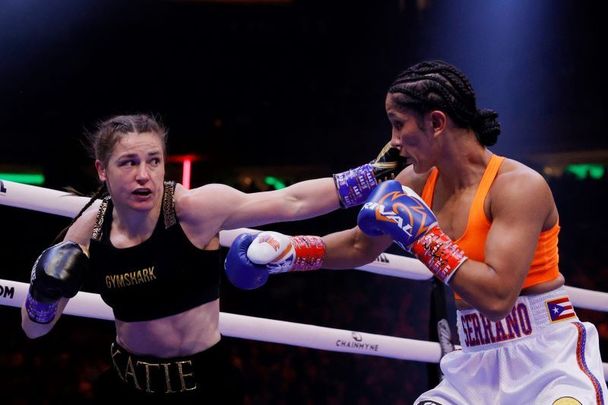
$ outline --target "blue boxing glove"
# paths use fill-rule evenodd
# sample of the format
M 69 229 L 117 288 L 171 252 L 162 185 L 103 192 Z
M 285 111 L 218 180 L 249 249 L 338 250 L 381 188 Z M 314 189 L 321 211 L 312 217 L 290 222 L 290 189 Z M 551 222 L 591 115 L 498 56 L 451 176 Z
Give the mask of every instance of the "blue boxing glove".
M 437 224 L 437 220 L 434 214 L 421 198 L 410 189 L 401 185 L 398 181 L 391 180 L 382 183 L 371 193 L 368 200 L 363 206 L 358 216 L 358 225 L 364 233 L 373 236 L 387 234 L 392 236 L 395 242 L 405 250 L 410 252 L 410 246 L 419 238 L 431 228 Z
M 256 235 L 248 234 L 241 234 L 234 240 L 226 257 L 225 268 L 228 279 L 234 285 L 239 288 L 248 290 L 258 288 L 265 284 L 270 274 L 298 271 L 316 270 L 321 267 L 325 253 L 325 244 L 319 236 L 288 236 L 277 232 L 265 231 Z
M 232 243 L 225 261 L 225 268 L 226 274 L 230 282 L 235 286 L 241 289 L 249 290 L 258 288 L 264 285 L 267 281 L 269 275 L 268 271 L 264 265 L 258 265 L 254 263 L 248 258 L 247 253 L 248 248 L 256 237 L 254 234 L 243 233 L 236 237 Z
M 384 181 L 395 178 L 407 165 L 407 160 L 401 156 L 399 150 L 391 146 L 389 141 L 382 149 L 374 160 L 367 164 L 339 173 L 333 175 L 334 180 L 339 197 L 341 206 L 347 208 L 359 205 L 365 202 L 367 198 L 375 187 Z
M 404 187 L 397 181 L 391 180 L 382 183 L 372 192 L 358 215 L 358 225 L 364 233 L 371 236 L 390 235 L 397 244 L 405 250 L 412 253 L 432 271 L 437 278 L 444 282 L 448 283 L 453 274 L 467 259 L 463 252 L 440 228 L 437 223 L 437 218 L 421 197 L 408 187 Z

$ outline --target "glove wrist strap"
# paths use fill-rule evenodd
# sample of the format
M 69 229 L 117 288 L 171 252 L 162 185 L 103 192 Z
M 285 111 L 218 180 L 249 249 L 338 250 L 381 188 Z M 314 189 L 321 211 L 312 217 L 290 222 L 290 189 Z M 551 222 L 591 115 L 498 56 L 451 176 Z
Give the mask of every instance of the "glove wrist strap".
M 321 237 L 315 236 L 293 236 L 291 239 L 295 252 L 296 257 L 293 265 L 290 271 L 303 271 L 316 270 L 321 268 L 326 251 L 326 247 Z
M 339 173 L 333 175 L 334 180 L 340 199 L 340 203 L 343 208 L 347 208 L 359 205 L 364 203 L 369 195 L 378 183 L 374 174 L 374 167 L 370 164 L 366 164 L 361 166 Z
M 468 259 L 463 250 L 456 244 L 437 226 L 435 226 L 413 244 L 411 250 L 421 262 L 425 264 L 434 274 L 437 278 L 446 284 L 448 284 L 451 278 L 459 267 Z
M 29 317 L 32 321 L 41 324 L 47 324 L 51 322 L 54 318 L 57 311 L 58 301 L 55 301 L 50 303 L 46 303 L 38 301 L 34 298 L 28 293 L 26 300 L 25 305 L 26 310 Z

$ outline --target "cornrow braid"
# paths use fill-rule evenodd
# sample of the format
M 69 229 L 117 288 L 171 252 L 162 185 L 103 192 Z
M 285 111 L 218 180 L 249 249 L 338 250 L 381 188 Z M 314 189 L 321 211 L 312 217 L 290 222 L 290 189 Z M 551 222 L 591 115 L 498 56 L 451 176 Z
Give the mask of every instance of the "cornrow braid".
M 397 101 L 402 107 L 410 109 L 422 115 L 423 114 L 434 109 L 441 109 L 451 117 L 458 126 L 465 128 L 470 128 L 474 131 L 479 142 L 485 146 L 494 145 L 501 130 L 498 115 L 495 111 L 477 108 L 475 92 L 467 77 L 454 66 L 439 60 L 420 62 L 419 63 L 401 72 L 389 88 L 389 93 L 403 95 Z

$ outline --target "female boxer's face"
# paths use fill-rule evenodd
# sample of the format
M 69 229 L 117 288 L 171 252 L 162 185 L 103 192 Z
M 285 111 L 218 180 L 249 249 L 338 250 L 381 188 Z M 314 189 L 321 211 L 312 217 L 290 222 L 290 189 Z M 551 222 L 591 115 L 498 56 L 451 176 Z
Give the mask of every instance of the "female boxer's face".
M 396 102 L 397 95 L 389 93 L 386 98 L 385 105 L 388 118 L 391 124 L 391 145 L 399 150 L 401 156 L 407 158 L 408 164 L 412 163 L 415 173 L 422 173 L 430 169 L 433 165 L 429 158 L 433 149 L 434 138 L 431 123 L 427 121 L 427 115 L 421 118 L 417 113 L 407 110 Z
M 152 209 L 162 202 L 163 183 L 165 175 L 163 145 L 159 136 L 151 132 L 133 133 L 124 134 L 114 146 L 106 167 L 98 160 L 96 166 L 100 180 L 105 181 L 109 192 L 116 207 L 127 207 L 137 211 L 147 211 Z

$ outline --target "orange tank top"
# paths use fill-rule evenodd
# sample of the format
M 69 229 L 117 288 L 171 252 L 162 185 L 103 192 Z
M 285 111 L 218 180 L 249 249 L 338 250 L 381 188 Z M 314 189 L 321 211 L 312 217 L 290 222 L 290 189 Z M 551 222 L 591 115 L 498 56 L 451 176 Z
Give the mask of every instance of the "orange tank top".
M 486 216 L 484 209 L 484 202 L 504 158 L 493 154 L 483 175 L 470 208 L 466 229 L 461 237 L 454 241 L 465 253 L 472 260 L 484 262 L 485 256 L 485 243 L 492 223 Z M 523 285 L 522 289 L 558 278 L 558 243 L 559 223 L 556 223 L 553 227 L 540 233 L 537 245 L 531 265 Z M 437 168 L 433 168 L 424 186 L 421 196 L 428 206 L 432 207 L 434 192 L 439 172 Z

